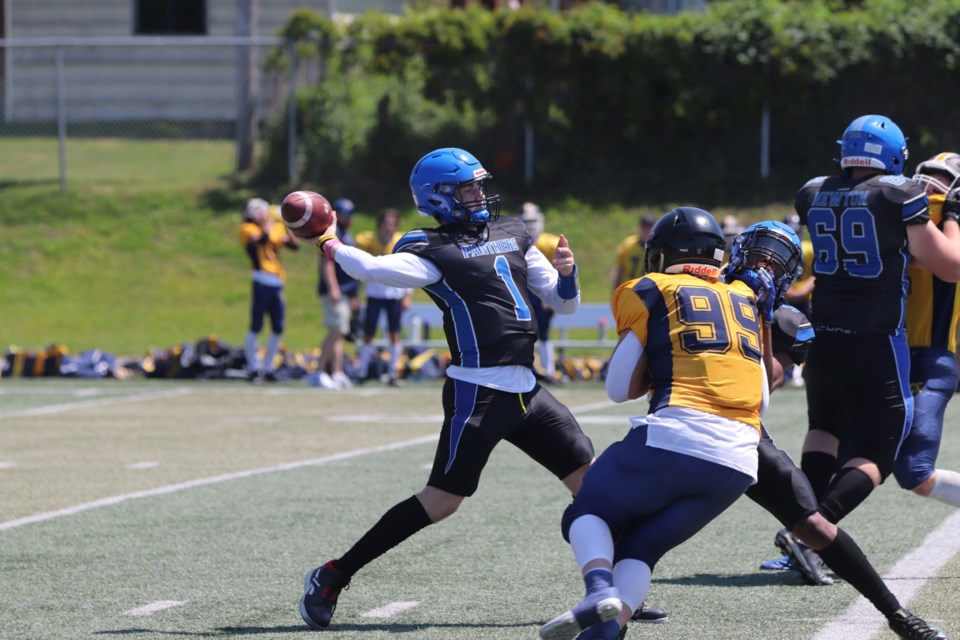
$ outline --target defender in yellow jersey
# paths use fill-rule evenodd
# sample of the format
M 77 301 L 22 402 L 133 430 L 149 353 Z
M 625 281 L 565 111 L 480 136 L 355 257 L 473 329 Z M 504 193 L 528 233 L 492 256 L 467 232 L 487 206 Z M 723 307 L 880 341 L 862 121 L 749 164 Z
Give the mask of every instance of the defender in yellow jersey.
M 631 429 L 625 438 L 606 449 L 587 473 L 582 487 L 562 517 L 562 528 L 583 574 L 588 594 L 576 606 L 546 623 L 539 632 L 544 640 L 614 640 L 646 596 L 655 564 L 668 551 L 688 539 L 739 498 L 756 479 L 760 413 L 766 398 L 766 373 L 763 365 L 760 320 L 756 293 L 743 282 L 727 284 L 718 280 L 724 253 L 724 236 L 713 215 L 695 207 L 678 207 L 656 222 L 646 248 L 646 276 L 623 284 L 614 294 L 614 313 L 621 338 L 611 358 L 606 383 L 607 395 L 617 403 L 638 397 L 651 389 L 650 413 L 631 418 Z M 618 532 L 615 545 L 612 531 Z
M 910 351 L 910 381 L 914 396 L 914 410 L 910 431 L 902 444 L 895 463 L 894 474 L 901 487 L 956 507 L 960 507 L 960 472 L 936 468 L 946 406 L 955 393 L 960 376 L 956 359 L 956 335 L 960 309 L 960 285 L 943 281 L 926 268 L 913 264 L 908 267 L 909 286 L 906 309 L 907 340 Z M 931 221 L 939 226 L 946 235 L 960 242 L 960 154 L 946 152 L 939 154 L 919 164 L 914 179 L 923 184 L 928 195 Z
M 285 246 L 292 249 L 298 249 L 298 241 L 293 235 L 288 233 L 284 224 L 278 224 L 278 216 L 271 211 L 271 206 L 263 199 L 256 198 L 248 201 L 243 212 L 243 221 L 239 230 L 239 239 L 251 261 L 252 297 L 250 324 L 245 342 L 245 352 L 248 376 L 251 380 L 274 380 L 274 359 L 278 352 L 285 322 L 285 304 L 283 290 L 286 274 L 279 256 L 280 247 Z M 267 350 L 263 362 L 259 363 L 257 337 L 262 329 L 265 314 L 270 315 L 271 333 L 267 343 Z

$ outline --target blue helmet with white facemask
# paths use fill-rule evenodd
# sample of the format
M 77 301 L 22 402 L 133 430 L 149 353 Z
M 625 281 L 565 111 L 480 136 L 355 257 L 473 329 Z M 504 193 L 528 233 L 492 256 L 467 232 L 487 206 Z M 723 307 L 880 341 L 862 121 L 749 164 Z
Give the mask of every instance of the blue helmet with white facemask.
M 427 154 L 417 162 L 411 173 L 410 186 L 418 212 L 425 217 L 432 217 L 442 222 L 481 226 L 499 217 L 500 196 L 486 194 L 486 184 L 492 177 L 475 156 L 462 149 L 449 147 L 435 150 Z M 480 197 L 467 200 L 463 197 L 464 188 L 471 185 L 479 187 Z

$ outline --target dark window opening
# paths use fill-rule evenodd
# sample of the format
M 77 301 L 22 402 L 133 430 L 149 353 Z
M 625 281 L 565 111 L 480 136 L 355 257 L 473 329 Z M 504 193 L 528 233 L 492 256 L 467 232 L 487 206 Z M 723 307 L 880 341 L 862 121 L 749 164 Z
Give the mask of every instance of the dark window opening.
M 134 33 L 140 35 L 203 35 L 207 34 L 206 5 L 206 0 L 135 0 L 135 24 Z

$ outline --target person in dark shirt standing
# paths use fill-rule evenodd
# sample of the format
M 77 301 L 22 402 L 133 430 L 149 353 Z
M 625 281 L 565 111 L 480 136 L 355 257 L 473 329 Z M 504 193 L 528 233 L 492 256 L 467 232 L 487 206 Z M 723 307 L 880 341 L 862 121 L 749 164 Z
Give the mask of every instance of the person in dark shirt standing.
M 594 447 L 569 410 L 538 384 L 533 373 L 534 347 L 538 334 L 528 289 L 559 313 L 572 313 L 579 304 L 579 286 L 573 252 L 562 234 L 552 263 L 534 246 L 522 222 L 515 218 L 499 219 L 499 196 L 488 194 L 486 185 L 491 176 L 472 153 L 456 148 L 440 148 L 424 156 L 414 166 L 409 182 L 418 212 L 437 221 L 438 227 L 411 231 L 395 242 L 393 254 L 375 257 L 338 239 L 331 228 L 316 241 L 328 258 L 361 281 L 400 287 L 422 287 L 442 311 L 444 330 L 451 356 L 442 395 L 444 418 L 434 462 L 425 488 L 394 506 L 346 553 L 307 573 L 300 608 L 301 616 L 311 629 L 328 627 L 340 592 L 360 569 L 422 529 L 455 513 L 464 499 L 475 492 L 488 458 L 501 439 L 513 444 L 560 479 L 568 491 L 576 494 L 593 459 Z

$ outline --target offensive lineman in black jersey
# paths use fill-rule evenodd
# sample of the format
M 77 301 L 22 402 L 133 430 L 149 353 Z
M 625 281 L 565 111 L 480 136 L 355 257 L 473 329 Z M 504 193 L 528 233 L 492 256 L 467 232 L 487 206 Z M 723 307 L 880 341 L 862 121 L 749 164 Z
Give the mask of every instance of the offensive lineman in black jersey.
M 778 447 L 762 425 L 758 453 L 757 483 L 748 488 L 745 494 L 779 520 L 785 527 L 776 535 L 776 543 L 790 558 L 808 584 L 832 584 L 820 565 L 821 560 L 871 602 L 887 619 L 889 626 L 899 637 L 910 640 L 945 640 L 947 636 L 902 606 L 896 596 L 891 592 L 854 539 L 820 513 L 818 502 L 808 480 L 787 453 Z M 785 370 L 792 364 L 799 365 L 805 361 L 810 345 L 815 342 L 813 329 L 803 313 L 790 305 L 782 304 L 783 295 L 802 270 L 802 254 L 800 240 L 792 229 L 780 222 L 762 222 L 751 226 L 735 239 L 725 277 L 752 281 L 739 275 L 751 269 L 768 269 L 775 284 L 771 330 L 772 372 L 769 383 L 771 392 L 783 383 Z
M 898 126 L 885 116 L 869 115 L 854 119 L 841 138 L 840 175 L 812 179 L 800 189 L 794 205 L 802 224 L 807 225 L 814 250 L 813 274 L 817 278 L 812 301 L 812 321 L 818 337 L 811 346 L 805 370 L 809 426 L 800 463 L 816 494 L 822 514 L 835 524 L 856 507 L 892 472 L 894 459 L 910 425 L 913 401 L 909 384 L 909 355 L 904 328 L 904 314 L 907 285 L 906 268 L 912 255 L 943 280 L 953 282 L 960 279 L 960 250 L 929 220 L 927 195 L 919 184 L 901 175 L 907 154 L 906 139 Z M 836 463 L 842 446 L 841 469 Z
M 573 253 L 563 235 L 551 264 L 533 244 L 521 221 L 512 218 L 499 220 L 499 196 L 486 194 L 486 182 L 492 177 L 472 154 L 457 148 L 441 148 L 425 155 L 414 167 L 409 181 L 418 212 L 439 222 L 439 227 L 408 232 L 395 245 L 393 254 L 375 257 L 357 248 L 344 246 L 329 231 L 316 241 L 326 255 L 354 277 L 391 286 L 423 288 L 443 312 L 445 333 L 452 357 L 443 391 L 444 420 L 430 477 L 424 490 L 392 507 L 350 550 L 307 574 L 299 612 L 313 630 L 328 627 L 340 593 L 357 571 L 416 532 L 453 514 L 465 498 L 476 491 L 482 471 L 494 447 L 501 439 L 512 443 L 559 478 L 575 494 L 594 456 L 592 444 L 568 409 L 537 383 L 532 370 L 537 329 L 528 294 L 529 289 L 559 313 L 572 313 L 579 305 L 579 287 Z

